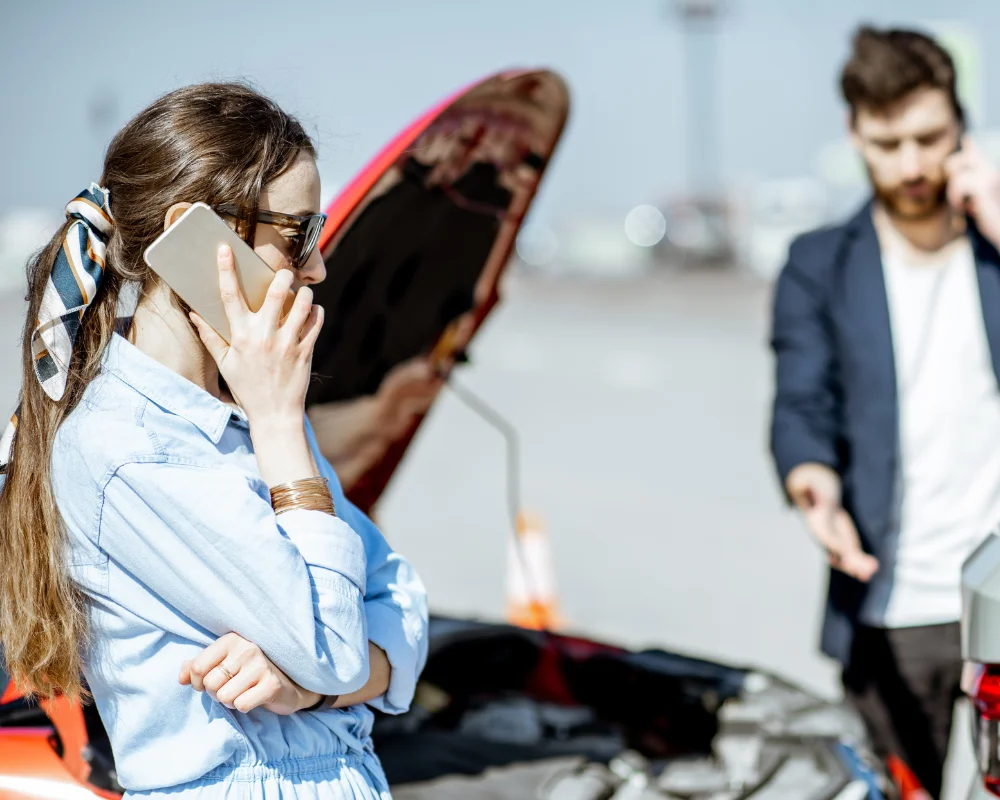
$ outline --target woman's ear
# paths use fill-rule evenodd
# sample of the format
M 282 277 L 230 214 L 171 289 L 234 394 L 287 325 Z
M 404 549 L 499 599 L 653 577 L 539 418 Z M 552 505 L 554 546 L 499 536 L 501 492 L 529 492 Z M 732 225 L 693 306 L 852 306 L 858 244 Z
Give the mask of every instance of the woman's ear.
M 164 222 L 164 231 L 176 222 L 184 212 L 192 206 L 192 203 L 182 202 L 173 204 L 166 212 Z

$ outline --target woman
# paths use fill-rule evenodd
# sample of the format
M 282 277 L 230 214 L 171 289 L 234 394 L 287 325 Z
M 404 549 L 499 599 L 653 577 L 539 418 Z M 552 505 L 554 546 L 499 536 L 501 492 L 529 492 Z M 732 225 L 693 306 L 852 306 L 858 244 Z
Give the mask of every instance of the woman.
M 68 205 L 68 222 L 29 267 L 30 305 L 24 336 L 22 400 L 0 499 L 0 627 L 10 674 L 42 696 L 58 691 L 79 697 L 82 673 L 110 736 L 120 781 L 130 795 L 362 798 L 390 796 L 370 738 L 372 715 L 364 703 L 394 714 L 406 710 L 426 654 L 427 611 L 423 586 L 408 564 L 390 549 L 372 523 L 346 500 L 330 465 L 321 458 L 303 410 L 313 346 L 324 317 L 308 289 L 326 275 L 315 245 L 322 222 L 314 148 L 299 123 L 262 96 L 240 84 L 190 86 L 162 98 L 130 121 L 110 144 L 101 181 Z M 276 273 L 267 301 L 257 314 L 246 309 L 228 250 L 219 254 L 219 281 L 233 333 L 228 345 L 143 265 L 145 247 L 197 200 L 221 212 Z M 289 288 L 296 291 L 295 304 L 283 321 L 278 313 Z

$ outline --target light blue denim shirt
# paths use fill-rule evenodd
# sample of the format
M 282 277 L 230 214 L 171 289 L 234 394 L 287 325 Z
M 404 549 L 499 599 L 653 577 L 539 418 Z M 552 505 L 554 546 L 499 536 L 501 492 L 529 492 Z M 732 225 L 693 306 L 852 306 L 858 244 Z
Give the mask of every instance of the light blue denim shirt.
M 71 574 L 90 600 L 91 643 L 85 656 L 85 676 L 112 743 L 121 783 L 132 792 L 176 786 L 240 768 L 257 767 L 297 774 L 304 765 L 373 761 L 370 734 L 374 714 L 365 706 L 280 716 L 259 708 L 244 715 L 177 681 L 181 664 L 231 630 L 257 644 L 280 669 L 302 687 L 324 694 L 345 694 L 362 688 L 369 675 L 367 640 L 385 649 L 392 667 L 388 693 L 368 704 L 392 714 L 407 710 L 427 651 L 427 609 L 424 587 L 410 565 L 391 549 L 371 521 L 347 500 L 331 467 L 320 454 L 310 427 L 309 438 L 323 475 L 329 479 L 338 515 L 296 510 L 275 517 L 257 467 L 245 417 L 116 336 L 106 352 L 103 369 L 56 434 L 52 461 L 54 494 L 69 536 Z

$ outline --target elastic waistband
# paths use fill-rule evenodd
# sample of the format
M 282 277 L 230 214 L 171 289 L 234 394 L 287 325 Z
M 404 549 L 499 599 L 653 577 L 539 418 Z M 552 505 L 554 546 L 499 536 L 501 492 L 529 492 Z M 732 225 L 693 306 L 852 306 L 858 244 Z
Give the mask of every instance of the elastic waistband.
M 370 767 L 369 755 L 352 752 L 344 754 L 335 754 L 285 759 L 278 762 L 226 764 L 220 765 L 199 778 L 197 782 L 214 781 L 256 782 L 263 780 L 305 776 L 334 772 L 346 766 L 361 767 Z

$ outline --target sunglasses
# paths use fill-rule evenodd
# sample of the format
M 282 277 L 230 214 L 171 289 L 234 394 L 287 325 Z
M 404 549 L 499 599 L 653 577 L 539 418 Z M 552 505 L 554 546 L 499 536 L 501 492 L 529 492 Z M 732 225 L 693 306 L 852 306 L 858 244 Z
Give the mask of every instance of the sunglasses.
M 258 210 L 256 217 L 257 222 L 293 229 L 295 233 L 287 237 L 292 243 L 291 259 L 294 269 L 301 269 L 305 264 L 318 244 L 321 233 L 327 219 L 323 213 L 301 216 Z M 230 204 L 214 207 L 218 214 L 240 221 L 239 208 Z

